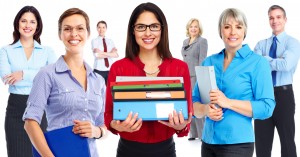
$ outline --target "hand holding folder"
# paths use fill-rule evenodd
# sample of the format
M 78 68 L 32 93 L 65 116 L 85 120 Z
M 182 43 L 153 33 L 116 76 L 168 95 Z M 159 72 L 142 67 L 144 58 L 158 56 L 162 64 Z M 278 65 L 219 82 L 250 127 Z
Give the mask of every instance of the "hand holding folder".
M 72 132 L 73 126 L 68 126 L 70 127 L 67 127 L 51 131 L 45 133 L 45 137 L 49 147 L 54 155 L 56 157 L 91 157 L 88 143 L 88 139 L 75 134 Z M 37 151 L 33 146 L 33 157 L 41 157 Z

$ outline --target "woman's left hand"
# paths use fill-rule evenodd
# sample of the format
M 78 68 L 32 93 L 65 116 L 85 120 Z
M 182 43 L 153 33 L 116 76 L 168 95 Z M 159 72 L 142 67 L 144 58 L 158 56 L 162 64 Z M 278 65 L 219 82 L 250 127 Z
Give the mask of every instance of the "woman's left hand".
M 182 112 L 177 113 L 174 109 L 173 114 L 173 116 L 170 112 L 169 116 L 169 120 L 168 122 L 164 121 L 157 121 L 159 122 L 170 127 L 174 128 L 174 129 L 179 131 L 180 130 L 184 129 L 188 123 L 190 123 L 192 119 L 192 113 L 189 113 L 189 116 L 187 120 L 184 120 L 184 118 Z
M 72 131 L 76 134 L 78 134 L 83 137 L 91 138 L 98 137 L 98 136 L 100 129 L 92 124 L 92 123 L 88 121 L 84 121 L 74 120 L 74 124 L 73 129 Z
M 210 93 L 210 98 L 211 102 L 209 103 L 214 104 L 216 104 L 223 108 L 230 108 L 231 102 L 231 100 L 226 97 L 222 91 L 218 90 L 211 90 Z
M 3 81 L 4 79 L 5 81 L 4 80 L 5 84 L 13 85 L 17 82 L 23 79 L 23 71 L 18 71 L 14 72 L 3 77 Z

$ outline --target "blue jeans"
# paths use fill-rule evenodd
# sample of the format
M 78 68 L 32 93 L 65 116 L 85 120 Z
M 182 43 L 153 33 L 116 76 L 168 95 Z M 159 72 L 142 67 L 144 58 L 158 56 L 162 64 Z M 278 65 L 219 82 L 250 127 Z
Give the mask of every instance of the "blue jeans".
M 203 157 L 251 157 L 253 156 L 254 148 L 254 143 L 250 143 L 232 144 L 224 144 L 220 145 L 212 144 L 208 144 L 204 142 L 202 142 L 201 155 Z

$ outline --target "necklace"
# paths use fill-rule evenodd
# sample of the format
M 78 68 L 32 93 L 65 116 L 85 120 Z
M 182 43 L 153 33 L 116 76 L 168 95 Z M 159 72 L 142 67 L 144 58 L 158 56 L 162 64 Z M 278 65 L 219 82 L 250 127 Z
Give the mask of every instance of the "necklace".
M 148 75 L 152 75 L 160 71 L 160 69 L 155 70 L 157 71 L 151 72 L 147 72 L 144 68 L 144 72 Z
M 143 71 L 148 75 L 152 75 L 158 73 L 160 71 L 159 67 L 156 71 L 152 72 L 147 72 L 144 68 Z M 162 60 L 161 58 L 159 65 L 157 66 L 161 65 L 162 61 Z

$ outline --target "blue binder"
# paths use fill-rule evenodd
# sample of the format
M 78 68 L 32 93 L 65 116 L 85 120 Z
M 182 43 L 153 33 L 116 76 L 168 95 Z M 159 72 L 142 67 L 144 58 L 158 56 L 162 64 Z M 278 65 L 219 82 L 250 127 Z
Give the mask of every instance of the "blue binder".
M 88 143 L 87 138 L 85 138 L 73 133 L 72 130 L 73 126 L 68 126 L 70 127 L 67 127 L 51 131 L 45 133 L 45 137 L 48 144 L 55 157 L 69 157 L 67 156 L 74 157 L 91 157 Z M 33 146 L 33 157 L 41 157 L 37 151 Z
M 138 117 L 143 119 L 143 121 L 165 120 L 168 120 L 168 117 L 169 113 L 173 113 L 173 110 L 176 110 L 177 112 L 181 111 L 184 117 L 184 119 L 188 119 L 188 115 L 187 102 L 186 100 L 169 100 L 171 99 L 164 101 L 151 101 L 147 100 L 143 101 L 133 101 L 135 100 L 129 101 L 114 101 L 113 112 L 113 119 L 116 120 L 125 120 L 128 115 L 132 110 L 133 114 L 138 113 Z

